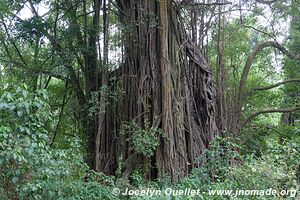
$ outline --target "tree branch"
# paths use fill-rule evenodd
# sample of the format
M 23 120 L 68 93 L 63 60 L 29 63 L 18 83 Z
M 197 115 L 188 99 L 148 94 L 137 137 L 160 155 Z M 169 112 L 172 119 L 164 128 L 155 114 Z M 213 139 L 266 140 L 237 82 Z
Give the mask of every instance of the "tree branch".
M 255 1 L 260 3 L 269 5 L 277 1 L 278 0 L 273 0 L 269 1 L 265 0 L 257 0 Z
M 52 140 L 50 144 L 50 147 L 53 147 L 55 141 L 59 128 L 63 115 L 64 111 L 64 108 L 67 102 L 66 97 L 67 97 L 68 85 L 68 81 L 66 81 L 65 85 L 65 89 L 63 97 L 62 104 L 59 114 L 58 119 L 58 121 L 56 125 L 56 128 L 55 128 Z
M 266 35 L 275 40 L 276 40 L 274 35 L 273 35 L 269 33 L 264 31 L 252 26 L 248 25 L 242 25 L 243 27 L 252 29 L 258 32 Z
M 233 4 L 230 2 L 218 2 L 206 3 L 196 2 L 188 0 L 185 0 L 180 2 L 181 6 L 191 5 L 192 6 L 207 6 L 220 5 L 224 5 Z
M 266 90 L 274 88 L 284 84 L 295 82 L 300 82 L 300 79 L 292 79 L 290 80 L 283 81 L 273 84 L 273 85 L 258 87 L 253 88 L 253 90 L 259 91 L 262 90 Z
M 243 99 L 243 97 L 245 93 L 245 87 L 249 72 L 254 60 L 256 55 L 262 51 L 264 49 L 268 47 L 273 47 L 277 49 L 290 58 L 296 60 L 300 60 L 300 54 L 297 55 L 293 54 L 290 52 L 284 47 L 275 41 L 267 41 L 265 42 L 259 43 L 253 50 L 248 57 L 245 65 L 243 69 L 240 81 L 238 94 L 237 97 L 238 98 L 237 101 L 238 110 L 240 110 L 242 105 Z
M 24 70 L 29 71 L 33 74 L 35 74 L 37 73 L 33 70 L 29 68 L 25 65 L 22 63 L 20 63 L 16 61 L 14 61 L 14 59 L 8 54 L 8 56 L 10 60 L 7 60 L 0 58 L 0 62 L 1 61 L 5 63 L 11 63 L 20 68 Z M 60 74 L 55 73 L 50 70 L 51 71 L 47 70 L 41 70 L 40 73 L 50 76 L 51 76 L 64 81 L 68 80 L 69 78 L 64 76 Z M 10 52 L 6 52 L 8 53 Z
M 75 71 L 72 66 L 68 64 L 64 64 L 65 67 L 69 73 L 70 77 L 70 82 L 74 87 L 75 92 L 79 103 L 81 106 L 85 105 L 86 99 L 85 100 L 85 95 L 81 87 L 79 78 L 76 74 Z M 41 32 L 48 38 L 54 49 L 55 50 L 58 52 L 60 57 L 64 59 L 64 54 L 62 46 L 58 43 L 57 39 L 55 38 L 45 30 L 43 29 Z M 37 12 L 31 1 L 29 1 L 32 11 L 35 16 L 40 18 L 40 17 Z
M 41 73 L 55 78 L 65 81 L 69 81 L 68 80 L 70 81 L 68 77 L 63 76 L 63 75 L 52 72 L 53 71 L 42 70 Z M 31 70 L 29 69 L 28 69 L 26 70 Z
M 3 19 L 2 20 L 2 24 L 5 30 L 5 32 L 9 40 L 15 49 L 18 56 L 21 60 L 24 65 L 28 65 L 27 64 L 19 49 L 16 44 L 11 37 L 9 33 L 9 31 Z
M 294 108 L 278 109 L 269 109 L 260 111 L 255 113 L 251 115 L 247 118 L 243 122 L 241 127 L 244 127 L 247 123 L 251 121 L 257 116 L 262 114 L 273 113 L 287 113 L 295 111 L 300 110 L 300 107 L 296 107 Z

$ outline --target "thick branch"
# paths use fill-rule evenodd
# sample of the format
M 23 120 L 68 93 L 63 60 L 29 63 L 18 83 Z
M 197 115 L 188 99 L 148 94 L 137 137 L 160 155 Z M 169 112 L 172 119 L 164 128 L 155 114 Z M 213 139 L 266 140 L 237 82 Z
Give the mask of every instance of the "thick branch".
M 260 3 L 269 5 L 277 1 L 278 0 L 269 0 L 271 1 L 263 0 L 257 0 L 255 1 Z
M 264 48 L 271 47 L 277 48 L 279 50 L 284 54 L 290 58 L 292 59 L 299 60 L 300 60 L 300 54 L 297 55 L 293 54 L 287 50 L 287 49 L 276 42 L 274 41 L 268 41 L 260 43 L 253 49 L 253 50 L 249 56 L 248 57 L 241 76 L 239 87 L 238 99 L 237 103 L 239 108 L 241 108 L 242 103 L 244 94 L 245 94 L 245 87 L 247 79 L 249 72 L 254 60 L 256 55 L 261 52 Z
M 282 81 L 272 85 L 267 86 L 257 87 L 256 87 L 252 89 L 258 91 L 261 90 L 266 90 L 274 88 L 284 84 L 295 82 L 300 82 L 300 79 L 292 79 L 290 80 Z
M 290 52 L 284 47 L 275 41 L 268 41 L 260 43 L 259 43 L 248 56 L 245 66 L 244 66 L 240 80 L 239 86 L 238 93 L 235 100 L 234 109 L 233 107 L 234 112 L 234 116 L 231 123 L 239 125 L 241 122 L 242 108 L 244 102 L 244 98 L 246 94 L 245 88 L 249 72 L 255 58 L 257 54 L 261 52 L 264 49 L 268 47 L 273 47 L 277 49 L 287 56 L 292 59 L 299 60 L 300 60 L 300 54 L 296 55 Z M 249 119 L 250 120 L 256 116 L 258 115 L 256 114 Z M 244 124 L 248 122 L 247 120 L 245 123 L 242 122 L 242 124 Z M 263 113 L 266 111 L 262 112 Z
M 233 4 L 230 2 L 218 2 L 206 3 L 196 2 L 188 0 L 184 0 L 186 1 L 182 1 L 180 4 L 183 6 L 187 5 L 196 6 L 207 6 L 220 5 L 224 5 Z
M 55 78 L 65 81 L 68 81 L 69 79 L 69 78 L 64 76 L 60 74 L 45 70 L 42 70 L 41 73 Z M 27 69 L 25 70 L 29 70 L 31 69 Z
M 271 113 L 286 113 L 293 112 L 299 110 L 300 110 L 300 107 L 296 107 L 294 108 L 278 109 L 269 109 L 260 111 L 255 113 L 251 115 L 246 119 L 243 121 L 245 122 L 243 122 L 241 127 L 245 126 L 246 124 L 252 120 L 257 116 L 262 114 Z

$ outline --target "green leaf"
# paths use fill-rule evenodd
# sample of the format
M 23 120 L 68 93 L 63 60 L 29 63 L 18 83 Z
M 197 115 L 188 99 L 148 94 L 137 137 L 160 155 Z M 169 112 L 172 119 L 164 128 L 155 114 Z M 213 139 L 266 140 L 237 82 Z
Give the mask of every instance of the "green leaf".
M 24 90 L 22 90 L 22 93 L 23 97 L 26 97 L 24 98 L 28 97 L 29 93 L 28 91 Z
M 17 114 L 20 118 L 23 114 L 23 111 L 19 110 L 18 109 Z
M 19 178 L 17 177 L 13 177 L 12 180 L 12 181 L 15 185 L 19 180 Z

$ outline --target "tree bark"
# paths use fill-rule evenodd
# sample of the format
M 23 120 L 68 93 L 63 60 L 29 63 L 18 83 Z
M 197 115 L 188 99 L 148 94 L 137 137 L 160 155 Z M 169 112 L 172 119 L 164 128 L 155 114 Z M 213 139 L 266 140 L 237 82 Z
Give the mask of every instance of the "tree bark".
M 289 80 L 283 81 L 273 84 L 273 85 L 258 87 L 253 88 L 253 90 L 258 91 L 264 90 L 268 90 L 273 88 L 278 87 L 284 84 L 291 83 L 300 83 L 300 79 L 293 79 Z
M 217 52 L 216 73 L 216 85 L 217 89 L 216 104 L 217 118 L 217 122 L 218 128 L 222 131 L 226 130 L 227 124 L 226 126 L 227 119 L 226 114 L 227 116 L 226 105 L 225 93 L 226 81 L 225 82 L 226 73 L 224 59 L 224 36 L 222 33 L 222 24 L 224 24 L 222 18 L 222 10 L 220 5 L 219 7 L 218 22 L 217 43 Z
M 122 89 L 126 95 L 123 96 L 121 103 L 111 103 L 106 112 L 108 120 L 105 119 L 106 135 L 114 135 L 107 140 L 110 145 L 111 165 L 112 172 L 116 167 L 116 160 L 122 155 L 126 164 L 123 169 L 123 176 L 128 177 L 132 170 L 140 165 L 151 164 L 151 170 L 148 177 L 154 179 L 166 173 L 170 175 L 173 181 L 177 181 L 182 177 L 188 174 L 191 169 L 202 164 L 195 159 L 200 157 L 211 141 L 218 133 L 215 121 L 215 94 L 213 88 L 210 67 L 200 51 L 187 36 L 180 22 L 179 11 L 174 8 L 171 1 L 163 0 L 159 2 L 134 0 L 118 0 L 117 5 L 120 10 L 120 20 L 124 27 L 124 31 L 125 54 L 125 61 L 119 70 L 119 75 Z M 165 137 L 159 137 L 160 144 L 155 153 L 151 158 L 136 154 L 130 147 L 132 145 L 129 139 L 132 133 L 127 133 L 123 136 L 119 134 L 118 130 L 125 121 L 138 123 L 140 127 L 146 127 L 145 121 L 150 122 L 150 127 L 160 128 L 165 132 Z M 118 115 L 113 114 L 117 109 Z
M 262 114 L 271 113 L 289 113 L 300 110 L 300 107 L 296 107 L 294 108 L 278 109 L 269 109 L 260 111 L 255 113 L 251 115 L 243 121 L 242 126 L 242 127 L 244 126 L 253 119 L 257 116 Z

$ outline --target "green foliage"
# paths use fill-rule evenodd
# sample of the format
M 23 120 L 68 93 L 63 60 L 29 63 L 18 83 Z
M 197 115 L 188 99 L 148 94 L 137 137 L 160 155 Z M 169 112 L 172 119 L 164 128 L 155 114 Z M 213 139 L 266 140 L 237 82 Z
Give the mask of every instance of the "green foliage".
M 111 77 L 109 81 L 112 82 L 112 86 L 102 85 L 100 89 L 98 91 L 94 92 L 91 93 L 91 96 L 89 100 L 89 117 L 93 117 L 100 113 L 104 113 L 107 106 L 110 105 L 115 106 L 122 100 L 124 93 L 124 92 L 120 86 L 117 78 L 115 77 Z M 106 98 L 106 101 L 101 101 L 102 97 Z M 112 91 L 111 87 L 115 87 Z
M 265 129 L 261 128 L 261 132 L 265 131 L 264 136 L 255 139 L 260 140 L 266 146 L 257 147 L 261 153 L 258 157 L 250 153 L 251 143 L 247 146 L 244 144 L 250 142 L 248 140 L 234 139 L 229 137 L 225 138 L 217 138 L 211 143 L 210 147 L 201 158 L 204 163 L 200 168 L 194 169 L 190 175 L 176 184 L 172 183 L 167 175 L 156 182 L 148 182 L 144 180 L 139 172 L 135 172 L 132 177 L 134 185 L 128 188 L 133 189 L 146 190 L 147 188 L 156 189 L 163 191 L 167 188 L 171 188 L 175 190 L 182 190 L 189 188 L 201 191 L 200 196 L 167 196 L 164 194 L 156 196 L 132 196 L 127 198 L 132 199 L 146 199 L 159 200 L 174 199 L 178 200 L 195 199 L 215 200 L 228 199 L 251 199 L 264 200 L 283 199 L 278 196 L 235 196 L 235 191 L 242 189 L 245 190 L 266 190 L 271 188 L 276 191 L 289 190 L 296 190 L 299 186 L 298 178 L 299 168 L 300 147 L 299 133 L 298 129 L 290 127 L 278 127 L 279 131 L 273 138 L 265 137 L 276 133 L 271 128 Z M 215 190 L 232 190 L 234 193 L 230 196 L 222 195 L 209 195 L 209 192 Z M 288 196 L 284 199 L 293 199 L 296 197 Z M 120 187 L 123 192 L 127 186 Z M 255 136 L 251 135 L 248 137 L 258 137 L 259 134 Z M 127 197 L 123 195 L 121 199 L 126 199 Z M 243 153 L 247 150 L 247 154 Z
M 272 188 L 277 190 L 299 188 L 300 180 L 300 159 L 299 113 L 293 113 L 292 126 L 279 126 L 280 114 L 259 115 L 253 120 L 250 127 L 244 129 L 239 138 L 233 138 L 227 135 L 223 138 L 216 138 L 198 160 L 202 165 L 178 183 L 173 184 L 167 173 L 154 182 L 147 180 L 145 176 L 152 168 L 152 159 L 159 144 L 160 138 L 164 135 L 160 129 L 150 126 L 148 121 L 124 123 L 120 130 L 122 135 L 130 141 L 131 149 L 151 160 L 151 165 L 136 166 L 128 181 L 120 178 L 124 168 L 123 156 L 119 154 L 115 178 L 91 171 L 83 160 L 84 155 L 83 144 L 86 138 L 82 125 L 82 106 L 86 106 L 92 119 L 108 105 L 117 108 L 126 94 L 122 89 L 125 85 L 123 76 L 120 80 L 111 74 L 119 75 L 121 60 L 127 63 L 124 40 L 132 36 L 132 32 L 138 30 L 148 30 L 149 40 L 159 43 L 159 39 L 151 39 L 152 32 L 159 28 L 159 16 L 144 9 L 137 10 L 136 25 L 128 20 L 134 19 L 125 17 L 121 22 L 118 15 L 119 9 L 112 4 L 109 19 L 109 56 L 108 69 L 110 78 L 107 86 L 102 86 L 99 91 L 89 94 L 86 62 L 94 52 L 87 43 L 92 39 L 94 12 L 89 12 L 93 5 L 93 1 L 47 1 L 35 0 L 31 1 L 34 7 L 38 9 L 40 4 L 47 4 L 49 10 L 45 14 L 24 19 L 18 17 L 24 6 L 30 6 L 22 0 L 0 1 L 0 15 L 2 22 L 0 34 L 1 46 L 0 80 L 5 80 L 0 83 L 0 199 L 161 199 L 195 199 L 195 197 L 178 196 L 174 197 L 164 196 L 146 197 L 113 196 L 112 191 L 113 187 L 140 189 L 150 188 L 157 189 L 171 188 L 176 189 L 194 188 L 206 192 L 213 189 L 265 189 Z M 224 5 L 224 15 L 221 24 L 221 40 L 224 44 L 223 60 L 226 70 L 226 107 L 232 107 L 237 94 L 240 77 L 248 55 L 259 42 L 275 39 L 269 35 L 273 35 L 280 42 L 285 35 L 277 28 L 281 22 L 291 20 L 289 34 L 284 44 L 291 53 L 298 54 L 300 46 L 299 2 L 295 0 L 281 2 L 276 1 L 267 6 L 256 1 L 248 3 L 252 6 L 234 5 L 229 9 Z M 299 62 L 288 58 L 284 58 L 282 71 L 274 67 L 276 61 L 281 59 L 273 53 L 273 48 L 267 48 L 256 55 L 246 83 L 247 92 L 243 106 L 244 117 L 266 108 L 299 107 L 299 84 L 291 83 L 271 90 L 254 93 L 251 89 L 258 86 L 265 86 L 282 80 L 299 79 Z M 206 31 L 207 42 L 201 43 L 203 53 L 207 51 L 213 69 L 216 65 L 217 17 L 212 15 L 212 24 L 207 23 L 208 30 L 196 19 L 198 24 L 197 35 L 201 36 L 202 31 Z M 88 105 L 78 105 L 71 78 L 66 66 L 71 66 L 78 78 L 78 82 L 87 98 Z M 213 196 L 203 193 L 198 199 L 280 199 L 280 197 L 235 197 Z M 177 6 L 184 15 L 181 23 L 190 24 L 190 11 L 193 6 L 184 6 L 173 1 L 172 5 Z M 103 48 L 103 33 L 97 35 L 97 62 L 101 68 Z M 197 17 L 204 16 L 205 21 L 210 18 L 208 12 L 217 13 L 213 6 L 203 6 Z M 104 28 L 103 16 L 101 13 L 98 26 L 101 33 Z M 134 73 L 142 73 L 141 69 L 129 71 L 130 80 L 134 81 Z M 54 147 L 50 147 L 48 139 L 57 133 Z M 268 19 L 266 24 L 262 24 L 259 18 L 265 15 Z M 102 94 L 107 94 L 106 102 L 100 102 Z M 272 8 L 273 14 L 265 11 L 266 6 Z M 241 16 L 235 17 L 236 12 L 239 8 Z M 157 44 L 147 43 L 150 49 Z M 142 58 L 145 52 L 137 52 Z M 36 89 L 45 87 L 48 91 Z M 154 66 L 158 63 L 147 61 Z M 64 109 L 60 106 L 65 103 Z
M 97 92 L 92 92 L 91 95 L 91 99 L 89 101 L 90 106 L 89 107 L 89 115 L 90 117 L 94 117 L 95 116 L 99 114 L 97 113 L 101 113 L 105 112 L 105 109 L 108 104 L 108 101 L 104 102 L 101 102 L 100 97 L 101 99 L 101 96 L 107 95 L 108 91 L 108 89 L 107 85 L 103 85 Z
M 34 158 L 40 158 L 46 152 L 47 146 L 48 132 L 45 128 L 45 126 L 50 119 L 51 114 L 47 111 L 48 107 L 46 102 L 47 98 L 45 91 L 39 90 L 34 94 L 29 93 L 27 85 L 15 86 L 9 86 L 5 84 L 1 84 L 3 90 L 1 90 L 0 105 L 1 114 L 0 123 L 0 151 L 1 175 L 4 176 L 2 184 L 4 187 L 9 187 L 13 190 L 17 189 L 15 186 L 32 176 L 29 172 L 37 170 L 36 165 L 37 160 Z
M 3 199 L 17 198 L 22 199 L 98 199 L 100 198 L 109 199 L 111 196 L 107 186 L 112 184 L 108 177 L 101 179 L 97 178 L 97 174 L 91 173 L 83 160 L 83 156 L 80 144 L 78 140 L 74 140 L 64 141 L 69 143 L 69 149 L 51 149 L 49 146 L 47 124 L 51 122 L 51 115 L 47 101 L 47 96 L 45 91 L 41 90 L 31 93 L 26 85 L 16 86 L 9 86 L 6 84 L 1 84 L 0 99 L 0 125 L 0 198 Z M 104 184 L 98 184 L 100 180 Z M 90 177 L 86 177 L 90 174 Z
M 45 91 L 38 90 L 34 95 L 29 93 L 26 85 L 14 87 L 8 87 L 5 85 L 1 86 L 5 89 L 1 92 L 0 103 L 1 116 L 0 120 L 1 126 L 0 125 L 1 149 L 6 151 L 1 151 L 1 158 L 0 160 L 2 164 L 6 164 L 11 166 L 7 169 L 12 170 L 19 166 L 14 164 L 17 162 L 26 163 L 28 159 L 32 156 L 33 152 L 38 152 L 46 147 L 46 141 L 48 137 L 45 126 L 50 119 L 50 115 L 47 111 L 47 104 L 44 102 L 47 98 Z
M 289 51 L 295 54 L 298 54 L 300 46 L 300 25 L 299 18 L 300 20 L 299 9 L 298 10 L 299 6 L 300 5 L 298 1 L 292 1 L 293 5 L 291 9 L 292 9 L 291 16 L 292 17 L 290 25 L 290 36 L 288 42 L 288 47 Z M 287 84 L 283 86 L 284 96 L 284 104 L 290 107 L 298 107 L 300 104 L 300 88 L 299 84 Z M 284 78 L 287 80 L 294 79 L 298 79 L 300 78 L 299 74 L 300 70 L 300 65 L 299 61 L 288 58 L 285 58 L 283 62 L 283 70 Z M 300 116 L 299 112 L 297 113 L 293 113 L 292 116 L 293 116 L 291 121 L 299 120 Z
M 112 188 L 116 187 L 123 191 L 127 188 L 138 189 L 145 189 L 150 188 L 163 190 L 167 188 L 178 189 L 192 188 L 204 191 L 199 198 L 206 199 L 223 199 L 228 197 L 208 194 L 208 191 L 226 189 L 230 190 L 249 189 L 264 190 L 270 188 L 278 190 L 299 188 L 299 172 L 300 142 L 299 129 L 294 126 L 259 126 L 255 129 L 245 130 L 239 139 L 227 136 L 223 138 L 218 137 L 211 143 L 210 147 L 198 161 L 202 163 L 201 167 L 193 170 L 191 174 L 176 184 L 171 183 L 167 175 L 156 182 L 150 182 L 144 179 L 144 173 L 146 166 L 136 169 L 131 176 L 131 185 L 121 180 L 116 183 L 114 178 L 90 171 L 84 162 L 79 140 L 71 139 L 65 142 L 69 143 L 68 148 L 62 149 L 53 149 L 49 147 L 48 137 L 52 114 L 47 103 L 48 99 L 45 91 L 29 92 L 27 85 L 15 86 L 10 86 L 2 84 L 1 97 L 0 159 L 1 163 L 0 174 L 0 195 L 1 199 L 9 199 L 13 198 L 28 199 L 126 199 L 126 196 L 116 196 L 112 194 Z M 135 151 L 145 156 L 151 156 L 159 143 L 158 137 L 163 135 L 161 130 L 151 127 L 147 121 L 142 129 L 136 122 L 123 124 L 122 134 L 129 134 Z M 129 199 L 170 199 L 164 194 L 160 196 L 133 196 Z M 277 199 L 272 196 L 259 197 L 251 196 L 242 196 L 243 199 Z M 173 196 L 172 199 L 191 199 L 195 197 L 181 196 Z M 240 199 L 241 197 L 231 197 L 231 199 Z
M 144 122 L 144 128 L 140 127 L 137 123 L 133 121 L 134 122 L 128 122 L 124 123 L 120 131 L 122 135 L 128 134 L 130 136 L 128 140 L 132 141 L 132 147 L 130 147 L 136 151 L 134 152 L 136 152 L 145 156 L 149 157 L 153 155 L 156 148 L 159 144 L 159 136 L 163 136 L 163 132 L 160 129 L 152 127 L 149 126 L 149 122 L 147 121 Z
M 186 178 L 180 181 L 180 183 L 176 185 L 171 185 L 167 183 L 168 186 L 173 188 L 182 189 L 188 188 L 199 189 L 204 192 L 200 198 L 205 199 L 255 199 L 259 200 L 270 199 L 281 199 L 281 197 L 271 196 L 240 196 L 234 197 L 227 196 L 209 195 L 209 191 L 226 189 L 235 191 L 240 189 L 249 190 L 253 189 L 260 190 L 265 190 L 271 188 L 277 191 L 286 190 L 297 189 L 299 185 L 297 173 L 299 169 L 299 159 L 300 155 L 299 142 L 299 133 L 297 139 L 293 140 L 284 139 L 285 142 L 281 143 L 277 140 L 273 140 L 266 137 L 262 139 L 268 146 L 265 150 L 261 149 L 262 155 L 259 157 L 248 154 L 244 156 L 237 154 L 238 153 L 231 154 L 228 150 L 228 147 L 235 148 L 243 148 L 239 150 L 244 151 L 247 147 L 236 144 L 232 139 L 226 140 L 217 138 L 212 144 L 212 148 L 205 153 L 211 158 L 216 156 L 219 158 L 207 162 L 200 168 L 196 169 Z M 174 198 L 175 199 L 189 199 L 183 196 Z M 233 166 L 229 165 L 230 160 L 236 162 Z M 228 153 L 224 156 L 220 156 L 224 150 Z M 288 127 L 283 135 L 291 130 Z M 208 176 L 209 174 L 214 175 L 215 179 L 212 180 L 213 176 Z M 286 199 L 294 199 L 294 197 L 286 197 Z M 272 134 L 272 130 L 268 129 L 270 133 L 267 134 Z M 168 199 L 166 196 L 160 199 Z M 189 198 L 193 199 L 194 197 Z

